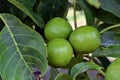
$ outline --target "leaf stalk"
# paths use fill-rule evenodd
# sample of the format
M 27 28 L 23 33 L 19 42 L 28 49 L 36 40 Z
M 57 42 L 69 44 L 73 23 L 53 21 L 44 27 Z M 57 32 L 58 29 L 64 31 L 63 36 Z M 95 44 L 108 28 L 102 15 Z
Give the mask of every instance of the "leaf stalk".
M 116 24 L 111 26 L 110 26 L 100 31 L 100 34 L 102 34 L 107 31 L 113 28 L 120 27 L 120 24 Z
M 74 0 L 73 9 L 74 7 L 74 24 L 75 30 L 77 28 L 77 24 L 76 15 L 76 0 Z

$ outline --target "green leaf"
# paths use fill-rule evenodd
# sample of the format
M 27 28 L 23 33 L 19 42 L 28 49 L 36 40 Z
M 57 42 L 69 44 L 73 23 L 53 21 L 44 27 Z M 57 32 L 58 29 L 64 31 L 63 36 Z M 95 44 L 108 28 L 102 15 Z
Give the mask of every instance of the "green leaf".
M 52 68 L 51 66 L 50 72 L 50 76 L 49 80 L 54 80 L 57 74 L 59 73 L 56 68 Z
M 5 14 L 0 14 L 0 18 L 1 18 L 5 25 L 5 26 L 0 33 L 0 74 L 3 80 L 33 80 L 32 78 L 33 76 L 34 68 L 38 68 L 41 72 L 41 75 L 44 75 L 47 69 L 47 65 L 46 54 L 46 49 L 45 44 L 41 36 L 32 29 L 30 28 L 26 25 L 22 23 L 19 19 L 14 16 L 10 14 L 7 14 L 3 13 Z
M 112 24 L 116 24 L 120 22 L 120 18 L 111 13 L 106 11 L 102 9 L 98 9 L 94 10 L 94 15 L 100 20 L 106 23 Z
M 120 44 L 120 29 L 118 28 L 114 29 L 113 29 L 109 31 L 108 31 L 101 35 L 101 45 L 107 47 L 111 45 L 118 44 Z
M 46 22 L 50 19 L 57 16 L 62 17 L 64 17 L 64 15 L 68 8 L 68 0 L 41 0 L 38 6 L 37 10 L 38 14 L 40 14 L 42 17 Z
M 112 29 L 108 31 L 107 31 L 101 35 L 101 47 L 99 48 L 94 52 L 93 51 L 93 55 L 92 53 L 93 57 L 109 57 L 107 56 L 112 57 L 120 57 L 120 28 L 119 27 L 117 28 Z M 109 28 L 108 26 L 107 28 Z
M 83 9 L 85 14 L 87 25 L 92 25 L 93 27 L 95 20 L 95 18 L 92 12 L 91 8 L 87 3 L 85 0 L 77 0 L 78 5 Z
M 84 73 L 77 75 L 78 76 L 74 79 L 77 80 L 93 80 L 91 79 L 90 79 L 87 73 Z
M 23 12 L 13 5 L 10 6 L 10 11 L 12 15 L 14 15 L 20 19 L 20 20 L 24 20 L 22 19 L 26 18 L 27 15 L 23 13 Z
M 100 0 L 101 4 L 101 8 L 106 11 L 107 11 L 119 17 L 120 17 L 120 0 Z
M 87 71 L 88 70 L 98 70 L 103 69 L 101 67 L 93 63 L 89 62 L 82 62 L 80 63 L 79 63 L 73 66 L 70 73 L 71 73 L 71 76 L 75 79 L 77 76 L 78 75 L 82 73 Z
M 8 1 L 18 8 L 31 18 L 40 28 L 43 28 L 44 26 L 44 22 L 42 18 L 40 18 L 42 17 L 33 12 L 33 6 L 36 0 L 25 0 L 27 1 L 21 0 L 8 0 Z
M 92 53 L 93 57 L 109 57 L 107 56 L 112 57 L 120 57 L 120 29 L 119 28 L 115 28 L 113 29 L 112 29 L 106 32 L 101 35 L 101 47 L 99 48 L 94 52 L 93 51 L 93 55 Z
M 96 8 L 100 8 L 101 4 L 99 0 L 86 0 L 88 3 Z
M 64 73 L 60 73 L 56 76 L 55 80 L 73 80 L 71 76 L 67 74 Z
M 95 51 L 92 55 L 94 57 L 120 57 L 120 44 L 117 44 L 110 46 L 106 48 L 103 48 L 101 47 Z

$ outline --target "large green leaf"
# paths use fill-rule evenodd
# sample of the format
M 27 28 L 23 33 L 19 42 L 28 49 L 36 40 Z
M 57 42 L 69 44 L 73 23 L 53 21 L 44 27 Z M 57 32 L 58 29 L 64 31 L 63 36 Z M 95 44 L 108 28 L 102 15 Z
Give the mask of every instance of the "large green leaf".
M 7 0 L 14 5 L 26 14 L 40 27 L 41 28 L 45 27 L 44 26 L 44 22 L 42 18 L 40 18 L 42 17 L 33 12 L 33 6 L 36 0 Z
M 98 9 L 94 10 L 94 15 L 100 20 L 106 23 L 113 24 L 119 23 L 120 22 L 120 18 L 111 13 L 106 11 L 102 9 Z
M 87 73 L 84 73 L 77 75 L 78 76 L 74 79 L 77 80 L 93 80 L 91 79 L 90 79 Z
M 49 80 L 54 80 L 57 74 L 59 73 L 57 69 L 56 68 L 52 68 L 52 66 L 50 70 L 50 75 Z
M 107 47 L 111 45 L 118 44 L 120 44 L 120 31 L 117 27 L 114 31 L 108 31 L 101 35 L 101 45 Z
M 95 19 L 95 18 L 92 11 L 90 7 L 85 0 L 77 0 L 78 5 L 83 9 L 85 14 L 87 25 L 94 25 Z
M 115 15 L 119 17 L 120 17 L 120 0 L 100 0 L 101 4 L 101 8 L 104 10 L 114 14 Z
M 50 19 L 57 16 L 62 17 L 64 17 L 64 15 L 68 8 L 68 0 L 40 0 L 40 2 L 37 9 L 39 15 L 40 14 L 42 17 L 46 22 Z
M 27 16 L 27 15 L 16 7 L 17 6 L 12 5 L 11 4 L 10 9 L 11 14 L 12 14 L 19 18 L 19 19 L 23 21 L 23 18 L 24 20 Z
M 82 73 L 87 71 L 88 70 L 98 70 L 103 69 L 101 67 L 93 63 L 89 62 L 82 62 L 80 63 L 79 63 L 73 66 L 70 73 L 71 73 L 71 75 L 75 80 L 75 77 L 78 77 L 76 76 Z
M 120 44 L 115 44 L 117 45 L 113 45 L 106 48 L 103 48 L 101 47 L 95 51 L 92 55 L 94 57 L 120 57 Z
M 73 80 L 71 76 L 67 74 L 64 73 L 60 73 L 56 76 L 55 80 Z
M 3 80 L 32 80 L 34 69 L 35 68 L 36 70 L 36 68 L 40 70 L 42 75 L 44 75 L 46 71 L 47 67 L 46 53 L 46 49 L 45 44 L 41 36 L 33 30 L 26 25 L 22 23 L 19 19 L 12 15 L 3 13 L 5 14 L 0 14 L 0 17 L 3 21 L 5 25 L 5 26 L 0 33 L 0 74 Z
M 107 57 L 105 56 L 114 57 L 120 57 L 120 29 L 118 28 L 114 29 L 108 31 L 101 35 L 101 46 L 103 46 L 99 48 L 94 52 L 93 53 L 93 57 Z

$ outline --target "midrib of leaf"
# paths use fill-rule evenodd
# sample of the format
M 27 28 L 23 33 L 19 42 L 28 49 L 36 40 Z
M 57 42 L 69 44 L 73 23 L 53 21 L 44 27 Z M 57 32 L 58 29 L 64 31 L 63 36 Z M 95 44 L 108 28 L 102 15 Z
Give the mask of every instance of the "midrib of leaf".
M 9 34 L 10 32 L 11 38 L 12 39 L 17 51 L 18 51 L 18 52 L 20 56 L 21 60 L 23 60 L 23 61 L 25 65 L 32 74 L 33 71 L 28 65 L 23 57 L 21 52 L 17 45 L 17 43 L 15 39 L 13 34 L 12 33 L 12 32 L 6 22 L 5 20 L 4 22 L 4 18 L 3 20 L 2 16 L 0 16 L 3 21 L 5 24 L 6 26 L 4 27 L 7 27 Z

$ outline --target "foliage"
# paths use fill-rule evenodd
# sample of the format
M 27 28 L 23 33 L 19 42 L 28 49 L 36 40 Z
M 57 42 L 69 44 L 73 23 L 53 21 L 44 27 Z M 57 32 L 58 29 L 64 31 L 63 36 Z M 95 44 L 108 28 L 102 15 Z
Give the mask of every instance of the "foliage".
M 120 0 L 68 0 L 15 0 L 0 0 L 0 54 L 0 75 L 2 79 L 3 80 L 35 80 L 40 78 L 42 79 L 46 74 L 48 67 L 47 54 L 46 45 L 47 41 L 43 33 L 45 26 L 46 23 L 51 19 L 55 17 L 60 17 L 66 19 L 66 15 L 68 14 L 68 9 L 73 6 L 74 10 L 75 11 L 79 11 L 83 10 L 85 14 L 86 21 L 86 25 L 94 26 L 95 28 L 99 30 L 101 38 L 101 44 L 99 48 L 95 51 L 92 54 L 92 56 L 88 55 L 77 56 L 75 51 L 74 53 L 75 55 L 69 64 L 62 68 L 69 70 L 68 71 L 68 73 L 61 73 L 58 69 L 52 68 L 51 69 L 51 74 L 49 80 L 90 80 L 89 75 L 87 71 L 91 70 L 91 69 L 96 71 L 103 76 L 105 76 L 106 65 L 107 67 L 110 64 L 104 63 L 105 60 L 109 62 L 110 61 L 106 58 L 109 57 L 113 57 L 115 58 L 120 56 L 120 27 L 119 29 L 120 23 Z M 74 11 L 74 19 L 76 19 L 76 16 Z M 88 76 L 84 79 L 83 78 L 84 76 Z M 74 20 L 75 25 L 76 24 L 76 20 Z M 73 4 L 71 3 L 74 2 Z M 96 76 L 98 75 L 93 75 Z

